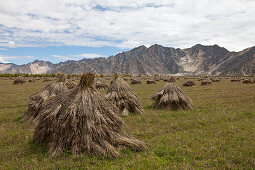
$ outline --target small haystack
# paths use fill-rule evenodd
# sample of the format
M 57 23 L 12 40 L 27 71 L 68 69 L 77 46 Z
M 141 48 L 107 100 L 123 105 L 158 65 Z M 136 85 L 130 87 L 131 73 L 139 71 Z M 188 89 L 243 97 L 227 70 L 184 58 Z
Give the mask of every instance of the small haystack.
M 213 82 L 220 82 L 220 80 L 221 79 L 212 77 L 209 79 Z
M 101 78 L 97 78 L 95 81 L 94 85 L 96 89 L 105 89 L 109 87 L 109 86 L 105 80 Z
M 201 86 L 207 86 L 212 85 L 212 81 L 208 78 L 204 78 L 206 79 L 201 80 Z
M 65 77 L 67 77 L 67 79 L 65 83 L 65 85 L 66 85 L 68 89 L 72 89 L 77 85 L 74 81 L 73 79 L 72 81 L 72 76 L 73 75 L 69 74 Z M 57 74 L 57 76 L 58 76 L 58 75 Z
M 184 94 L 181 90 L 177 85 L 177 84 L 173 82 L 170 82 L 168 83 L 154 95 L 152 96 L 152 100 L 154 100 L 153 108 L 157 108 L 173 110 L 187 110 L 192 109 L 192 102 L 190 98 L 184 95 Z
M 111 84 L 107 91 L 106 98 L 114 104 L 119 108 L 121 112 L 120 114 L 124 116 L 126 116 L 131 112 L 138 114 L 143 114 L 144 112 L 144 110 L 142 108 L 141 103 L 138 97 L 130 88 L 128 84 L 124 81 L 119 73 L 116 73 L 114 79 Z
M 154 79 L 150 79 L 146 81 L 146 84 L 156 84 L 155 80 Z
M 35 82 L 35 79 L 33 78 L 31 79 L 29 79 L 28 82 Z
M 137 79 L 131 79 L 131 84 L 142 84 L 141 80 Z
M 168 82 L 171 82 L 176 83 L 176 78 L 174 77 L 170 77 L 168 80 Z
M 253 84 L 253 80 L 251 79 L 245 79 L 245 81 L 244 79 L 242 83 L 245 84 Z
M 231 79 L 231 82 L 241 82 L 241 80 L 239 79 Z
M 195 82 L 191 80 L 187 80 L 183 85 L 183 86 L 190 87 L 196 86 Z
M 24 78 L 23 77 L 19 77 L 13 81 L 13 85 L 17 85 L 20 84 L 21 85 L 25 83 L 26 82 Z
M 36 126 L 34 137 L 34 143 L 43 144 L 48 147 L 52 157 L 61 153 L 65 150 L 69 150 L 74 154 L 99 155 L 108 156 L 106 155 L 118 156 L 118 149 L 126 147 L 137 150 L 142 150 L 144 147 L 144 143 L 130 136 L 124 132 L 123 127 L 124 121 L 117 115 L 118 109 L 96 90 L 93 85 L 95 74 L 88 73 L 82 75 L 80 82 L 75 88 L 56 97 L 52 98 L 45 102 L 38 118 L 38 123 Z
M 35 93 L 29 97 L 28 105 L 28 109 L 27 112 L 24 113 L 24 119 L 30 122 L 30 121 L 34 121 L 40 111 L 42 107 L 42 104 L 49 98 L 57 95 L 63 93 L 68 90 L 65 80 L 66 80 L 66 76 L 63 74 L 62 74 L 58 76 L 58 78 L 57 82 L 54 82 L 48 85 L 38 92 Z

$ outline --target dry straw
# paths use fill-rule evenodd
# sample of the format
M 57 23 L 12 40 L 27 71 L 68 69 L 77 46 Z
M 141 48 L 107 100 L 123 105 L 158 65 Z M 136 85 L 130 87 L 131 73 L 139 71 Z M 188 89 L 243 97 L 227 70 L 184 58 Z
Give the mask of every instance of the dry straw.
M 177 84 L 173 82 L 169 82 L 171 83 L 168 83 L 154 95 L 152 96 L 152 100 L 154 100 L 153 108 L 157 108 L 173 110 L 187 110 L 192 109 L 192 102 L 190 98 L 185 95 L 177 85 Z
M 117 73 L 114 75 L 114 79 L 111 84 L 107 91 L 106 98 L 114 104 L 119 108 L 121 112 L 119 113 L 124 116 L 130 115 L 129 114 L 129 112 L 132 112 L 136 114 L 143 114 L 144 112 L 144 110 L 142 108 L 141 103 L 138 97 L 130 88 L 128 84 L 124 81 L 119 73 Z
M 54 82 L 48 85 L 38 92 L 37 92 L 33 94 L 29 97 L 28 105 L 28 109 L 27 112 L 24 113 L 24 119 L 30 122 L 30 121 L 34 121 L 40 111 L 42 107 L 43 102 L 45 102 L 48 98 L 53 97 L 64 92 L 68 90 L 68 89 L 65 82 L 66 78 L 67 77 L 63 74 L 57 76 L 57 82 Z
M 58 155 L 65 150 L 69 150 L 74 154 L 99 155 L 107 156 L 105 155 L 119 156 L 118 148 L 128 147 L 137 150 L 142 150 L 144 147 L 144 143 L 126 134 L 123 129 L 123 120 L 116 114 L 120 111 L 97 91 L 93 85 L 94 81 L 94 74 L 88 73 L 82 75 L 80 82 L 75 88 L 50 99 L 43 104 L 43 108 L 40 112 L 37 123 L 34 136 L 34 142 L 37 143 L 46 145 L 52 156 Z

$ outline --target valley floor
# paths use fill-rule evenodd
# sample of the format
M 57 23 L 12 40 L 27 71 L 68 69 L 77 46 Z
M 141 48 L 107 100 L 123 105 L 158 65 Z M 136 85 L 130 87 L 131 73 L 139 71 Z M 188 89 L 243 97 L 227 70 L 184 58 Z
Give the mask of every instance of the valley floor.
M 151 107 L 152 102 L 149 98 L 160 88 L 166 83 L 161 81 L 154 85 L 148 85 L 144 83 L 139 85 L 130 85 L 132 89 L 136 92 L 141 100 L 146 112 L 146 115 L 133 115 L 123 118 L 129 128 L 126 130 L 131 134 L 137 138 L 145 142 L 147 146 L 146 150 L 142 152 L 138 152 L 127 150 L 122 151 L 120 157 L 115 159 L 92 156 L 74 156 L 67 153 L 57 158 L 49 158 L 47 151 L 43 146 L 33 145 L 32 140 L 34 127 L 22 121 L 22 116 L 27 108 L 26 103 L 29 96 L 43 87 L 48 83 L 40 81 L 18 85 L 12 85 L 12 81 L 0 79 L 0 169 L 54 169 L 58 168 L 65 169 L 73 168 L 117 169 L 148 169 L 203 168 L 218 168 L 251 169 L 255 168 L 255 84 L 243 84 L 239 82 L 232 82 L 228 79 L 225 79 L 220 82 L 215 82 L 212 86 L 204 87 L 199 85 L 195 87 L 181 87 L 185 94 L 193 100 L 194 110 L 190 111 L 174 111 L 156 110 Z M 179 86 L 185 81 L 182 77 L 178 82 Z M 195 79 L 196 84 L 200 83 Z

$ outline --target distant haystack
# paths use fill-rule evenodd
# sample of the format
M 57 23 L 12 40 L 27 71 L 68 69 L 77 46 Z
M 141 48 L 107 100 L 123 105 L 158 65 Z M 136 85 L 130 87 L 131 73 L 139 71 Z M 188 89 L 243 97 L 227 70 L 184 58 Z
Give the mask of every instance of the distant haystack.
M 239 79 L 231 79 L 231 82 L 241 82 L 241 80 Z
M 155 80 L 154 79 L 150 79 L 146 81 L 146 84 L 156 84 Z
M 143 114 L 144 112 L 144 110 L 142 108 L 141 103 L 138 97 L 130 88 L 128 84 L 124 81 L 119 73 L 116 73 L 114 79 L 111 84 L 107 91 L 106 98 L 114 104 L 119 108 L 121 112 L 120 114 L 124 116 L 126 116 L 131 112 L 138 114 Z
M 67 81 L 66 79 L 65 85 L 66 85 L 68 89 L 73 89 L 77 84 L 72 80 L 72 76 L 73 75 L 70 74 L 66 75 Z M 58 78 L 58 75 L 57 76 Z
M 191 87 L 196 86 L 195 82 L 191 80 L 187 80 L 183 85 L 184 86 Z
M 141 80 L 137 79 L 131 79 L 131 84 L 142 84 Z
M 171 82 L 176 83 L 176 78 L 174 77 L 170 77 L 168 80 L 168 82 Z
M 106 81 L 102 78 L 97 78 L 95 81 L 94 86 L 98 89 L 105 89 L 109 87 L 109 86 Z
M 123 129 L 123 122 L 118 115 L 119 110 L 97 91 L 93 85 L 95 74 L 88 73 L 82 75 L 80 82 L 75 88 L 56 97 L 50 99 L 43 104 L 43 108 L 40 112 L 34 135 L 34 142 L 40 144 L 44 144 L 49 150 L 52 156 L 58 155 L 65 150 L 69 150 L 74 154 L 99 155 L 108 156 L 106 155 L 118 156 L 118 150 L 125 147 L 137 150 L 142 150 L 144 147 L 144 143 L 128 135 Z
M 208 78 L 201 80 L 201 86 L 207 86 L 212 85 L 212 81 Z
M 177 85 L 177 84 L 173 82 L 169 82 L 171 83 L 168 83 L 154 95 L 152 96 L 152 100 L 154 100 L 153 108 L 157 108 L 173 110 L 187 110 L 192 109 L 192 102 L 190 98 L 184 95 L 184 94 L 181 90 Z
M 25 83 L 26 82 L 24 78 L 23 77 L 19 77 L 13 81 L 13 84 L 16 85 L 20 84 L 21 85 Z
M 213 82 L 220 82 L 220 80 L 221 79 L 212 77 L 209 79 Z
M 29 79 L 28 82 L 35 82 L 35 79 L 31 78 L 33 79 Z
M 66 78 L 64 74 L 62 74 L 58 76 L 58 78 L 57 82 L 54 82 L 48 85 L 38 92 L 35 93 L 29 97 L 28 105 L 28 109 L 26 113 L 25 111 L 24 118 L 25 120 L 30 121 L 34 121 L 40 111 L 42 107 L 43 102 L 45 102 L 48 98 L 53 97 L 64 92 L 68 90 L 68 89 L 65 82 Z
M 244 79 L 242 83 L 245 84 L 253 84 L 253 80 L 249 79 L 245 79 L 245 81 Z

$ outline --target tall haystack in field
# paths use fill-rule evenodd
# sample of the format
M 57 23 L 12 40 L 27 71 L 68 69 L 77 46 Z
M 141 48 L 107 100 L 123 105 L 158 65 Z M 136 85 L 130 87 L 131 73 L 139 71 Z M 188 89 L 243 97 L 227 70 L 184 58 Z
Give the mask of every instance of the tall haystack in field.
M 66 80 L 66 76 L 63 74 L 57 76 L 58 79 L 57 82 L 54 82 L 48 85 L 38 92 L 37 92 L 33 94 L 29 97 L 28 105 L 28 109 L 27 112 L 24 113 L 24 119 L 28 121 L 34 121 L 40 111 L 42 107 L 42 104 L 49 98 L 57 95 L 63 93 L 68 90 L 65 80 Z
M 20 84 L 21 85 L 25 83 L 26 81 L 23 77 L 19 77 L 17 78 L 13 81 L 13 85 L 17 85 Z
M 95 81 L 94 86 L 98 89 L 105 89 L 109 87 L 109 86 L 105 80 L 101 78 L 97 78 Z
M 204 78 L 206 79 L 201 80 L 201 86 L 205 86 L 212 85 L 212 81 L 208 78 Z
M 168 83 L 154 95 L 152 96 L 152 100 L 154 100 L 153 108 L 157 108 L 173 110 L 187 110 L 192 109 L 192 102 L 190 98 L 185 95 L 177 85 L 177 84 L 173 82 L 170 82 Z
M 80 82 L 75 88 L 48 100 L 43 104 L 43 108 L 40 112 L 37 123 L 34 135 L 34 142 L 40 144 L 46 145 L 52 156 L 58 155 L 65 150 L 69 150 L 74 154 L 99 155 L 108 156 L 106 155 L 118 156 L 118 149 L 125 147 L 137 150 L 142 150 L 144 147 L 144 143 L 128 135 L 123 129 L 124 122 L 122 120 L 117 114 L 119 110 L 97 91 L 93 85 L 95 74 L 88 73 L 82 75 Z
M 124 81 L 119 73 L 116 73 L 112 82 L 110 86 L 107 91 L 106 98 L 114 104 L 119 108 L 121 112 L 120 114 L 124 116 L 126 116 L 130 113 L 128 112 L 132 112 L 136 114 L 143 114 L 144 112 L 144 110 L 142 108 L 141 103 L 138 97 L 130 88 L 128 84 Z

